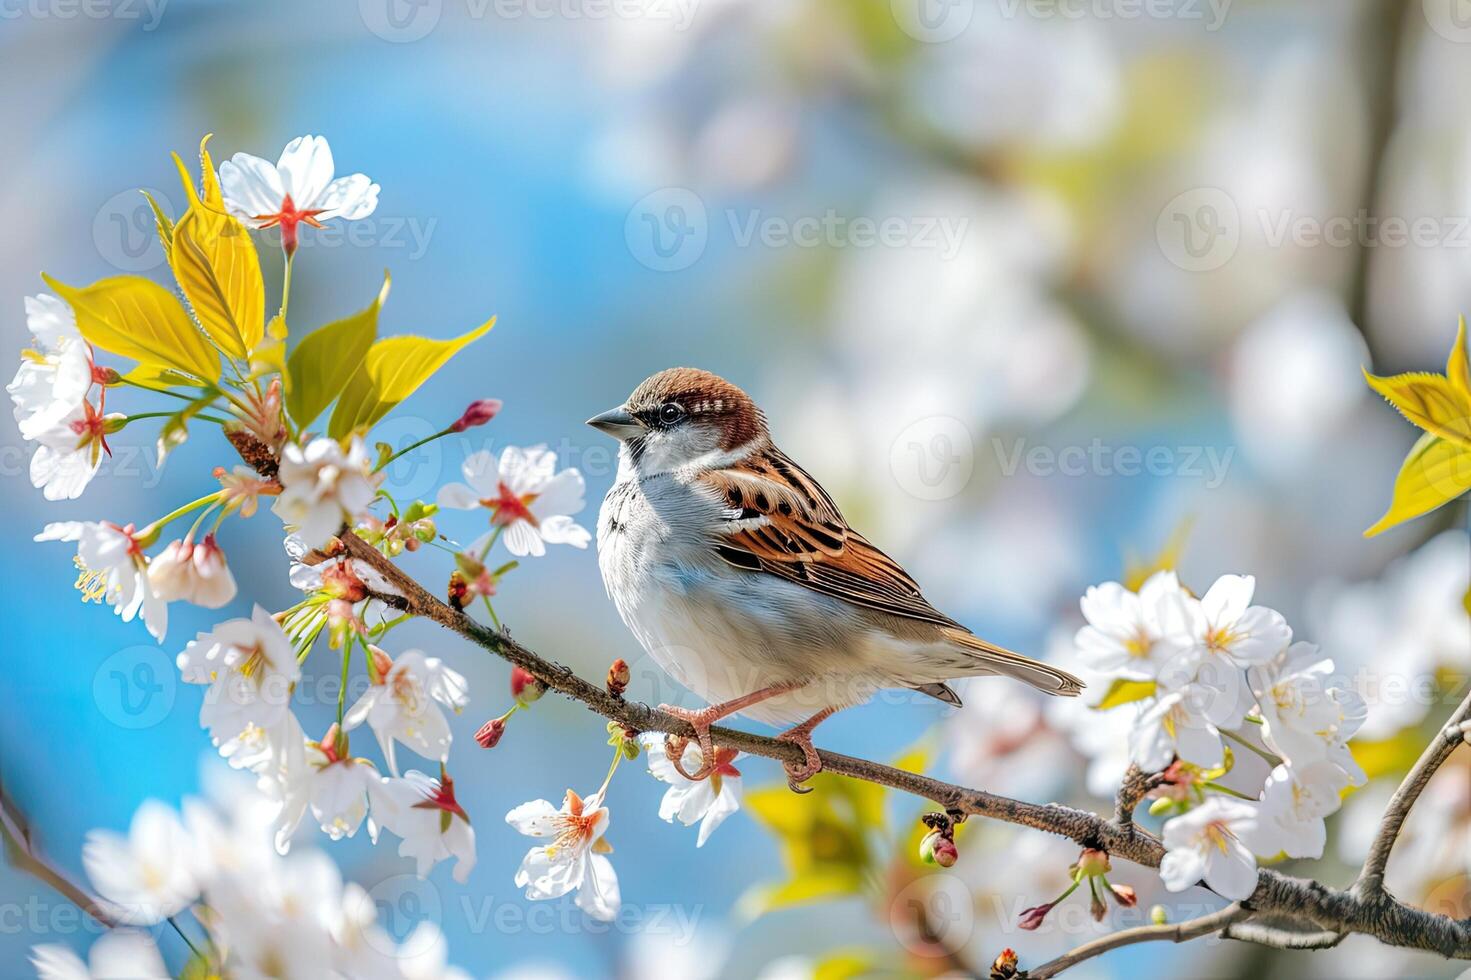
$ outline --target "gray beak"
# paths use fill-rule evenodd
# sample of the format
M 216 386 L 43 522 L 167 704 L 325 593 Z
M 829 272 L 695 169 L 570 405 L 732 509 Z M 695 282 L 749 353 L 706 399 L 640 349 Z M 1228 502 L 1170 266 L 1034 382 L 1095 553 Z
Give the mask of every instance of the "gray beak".
M 645 427 L 623 407 L 621 406 L 602 413 L 588 420 L 587 424 L 621 441 L 645 433 Z

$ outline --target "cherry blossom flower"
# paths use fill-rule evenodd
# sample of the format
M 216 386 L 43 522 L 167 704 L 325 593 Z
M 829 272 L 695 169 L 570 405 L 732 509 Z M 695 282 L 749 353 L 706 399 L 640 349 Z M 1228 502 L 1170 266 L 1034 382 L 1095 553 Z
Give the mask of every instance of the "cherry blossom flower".
M 456 859 L 452 877 L 463 884 L 476 863 L 475 838 L 468 816 L 456 800 L 453 781 L 441 767 L 441 778 L 437 780 L 412 769 L 401 778 L 384 778 L 378 790 L 380 802 L 375 804 L 380 820 L 386 828 L 401 838 L 399 855 L 416 859 L 417 875 L 425 878 L 435 863 L 452 857 Z
M 283 490 L 271 509 L 311 547 L 319 547 L 340 530 L 344 522 L 353 523 L 374 500 L 382 475 L 373 473 L 371 459 L 360 438 L 354 437 L 345 452 L 336 440 L 324 437 L 313 440 L 305 447 L 289 443 L 283 450 L 279 474 Z
M 71 307 L 54 295 L 42 294 L 24 299 L 28 325 L 36 346 L 23 352 L 21 365 L 7 389 L 14 404 L 14 415 L 24 437 L 34 439 L 34 432 L 46 426 L 45 418 L 68 414 L 82 404 L 94 382 L 92 350 L 79 333 Z
M 439 658 L 427 657 L 420 651 L 410 649 L 393 661 L 382 655 L 377 679 L 344 717 L 344 728 L 350 730 L 367 721 L 377 737 L 391 773 L 398 776 L 394 742 L 401 742 L 426 758 L 447 761 L 451 738 L 450 728 L 438 705 L 442 705 L 458 713 L 469 703 L 465 678 L 444 664 Z
M 527 853 L 514 879 L 516 886 L 525 888 L 525 896 L 532 900 L 554 899 L 577 890 L 576 904 L 592 918 L 610 921 L 617 915 L 621 900 L 616 874 L 605 853 L 612 850 L 604 838 L 609 822 L 609 811 L 603 804 L 602 790 L 585 800 L 569 788 L 559 811 L 543 798 L 517 806 L 506 815 L 507 823 L 524 835 L 539 838 L 551 838 L 551 843 L 533 848 Z
M 217 466 L 212 475 L 220 482 L 222 489 L 221 502 L 227 511 L 236 510 L 242 518 L 252 517 L 257 512 L 259 495 L 273 494 L 279 491 L 279 487 L 275 482 L 262 478 L 248 466 L 238 465 L 229 471 Z
M 361 172 L 334 179 L 335 163 L 326 138 L 307 134 L 288 142 L 275 165 L 263 159 L 241 152 L 219 166 L 220 186 L 226 208 L 248 226 L 259 229 L 279 226 L 283 248 L 289 255 L 297 248 L 299 223 L 320 229 L 323 222 L 337 218 L 356 220 L 369 216 L 376 208 L 380 187 Z
M 700 822 L 696 846 L 701 848 L 711 834 L 726 818 L 739 809 L 742 790 L 741 773 L 731 764 L 739 752 L 733 749 L 717 748 L 715 769 L 706 779 L 691 781 L 680 775 L 666 753 L 664 735 L 649 733 L 640 738 L 647 753 L 649 773 L 670 786 L 662 798 L 659 813 L 660 819 L 672 823 L 676 818 L 687 827 Z M 698 744 L 691 742 L 686 745 L 681 761 L 686 772 L 698 772 L 704 765 Z
M 345 752 L 345 741 L 338 743 L 335 724 L 320 743 L 307 743 L 306 760 L 312 771 L 309 781 L 309 804 L 314 818 L 330 839 L 337 840 L 354 835 L 368 816 L 370 795 L 378 790 L 381 778 L 369 760 L 353 757 Z M 371 818 L 368 822 L 370 839 L 376 842 L 378 835 L 378 824 Z
M 1322 856 L 1326 840 L 1326 828 L 1324 818 L 1339 809 L 1342 791 L 1351 785 L 1351 775 L 1329 761 L 1319 760 L 1301 767 L 1277 766 L 1266 781 L 1259 810 L 1260 825 L 1251 843 L 1254 849 L 1265 855 L 1281 853 L 1297 858 L 1317 858 Z
M 148 577 L 155 594 L 164 601 L 182 600 L 207 608 L 221 608 L 235 597 L 237 590 L 236 583 L 213 534 L 208 534 L 196 545 L 190 537 L 171 542 L 149 565 Z
M 508 552 L 517 556 L 544 556 L 546 544 L 566 544 L 585 549 L 592 538 L 589 532 L 570 518 L 584 508 L 584 480 L 576 468 L 556 472 L 556 454 L 542 445 L 524 449 L 508 446 L 497 461 L 488 450 L 470 454 L 461 467 L 467 484 L 453 483 L 441 488 L 438 495 L 439 506 L 473 510 L 481 506 L 491 510 L 491 523 L 502 530 Z M 469 549 L 478 552 L 488 538 L 482 538 Z
M 32 947 L 31 960 L 40 980 L 108 980 L 112 978 L 127 978 L 131 980 L 166 980 L 170 976 L 154 940 L 145 933 L 127 929 L 116 929 L 101 936 L 91 945 L 86 963 L 70 949 L 58 944 L 43 944 Z
M 1217 767 L 1223 762 L 1224 748 L 1219 729 L 1228 724 L 1223 715 L 1233 710 L 1214 689 L 1202 684 L 1191 684 L 1163 695 L 1143 711 L 1129 736 L 1130 757 L 1144 772 L 1162 771 L 1175 756 L 1205 768 Z
M 129 923 L 145 925 L 157 923 L 187 907 L 199 893 L 199 885 L 192 871 L 189 850 L 179 846 L 184 830 L 173 810 L 158 801 L 145 801 L 135 813 L 126 837 L 110 831 L 96 830 L 89 833 L 83 852 L 83 861 L 89 877 L 101 898 L 113 907 L 118 917 Z
M 1368 712 L 1359 694 L 1328 684 L 1334 670 L 1333 660 L 1319 657 L 1316 645 L 1299 641 L 1272 664 L 1252 669 L 1253 688 L 1263 721 L 1262 734 L 1264 741 L 1283 758 L 1298 766 L 1327 758 L 1334 744 L 1343 745 L 1360 728 Z
M 221 745 L 254 728 L 272 732 L 287 721 L 292 687 L 300 677 L 300 667 L 288 638 L 269 612 L 255 605 L 250 618 L 232 619 L 196 636 L 176 658 L 184 682 L 209 685 L 200 713 L 200 724 L 209 730 L 216 745 Z
M 84 600 L 109 603 L 124 622 L 129 622 L 140 614 L 149 632 L 160 642 L 164 638 L 167 626 L 167 603 L 154 593 L 148 578 L 148 563 L 138 534 L 132 524 L 122 526 L 109 522 L 59 522 L 48 524 L 33 540 L 77 542 L 78 548 L 76 563 L 80 571 L 76 584 Z
M 1082 611 L 1089 624 L 1077 631 L 1076 644 L 1079 658 L 1090 668 L 1109 675 L 1136 680 L 1155 679 L 1164 663 L 1179 649 L 1165 639 L 1161 615 L 1165 600 L 1181 600 L 1189 598 L 1173 571 L 1160 571 L 1151 576 L 1136 594 L 1115 581 L 1089 588 L 1081 600 Z
M 1199 601 L 1184 594 L 1165 598 L 1162 610 L 1166 637 L 1182 648 L 1198 665 L 1216 656 L 1238 668 L 1269 661 L 1289 645 L 1292 633 L 1281 614 L 1267 607 L 1250 605 L 1255 587 L 1254 576 L 1224 575 L 1219 578 Z
M 28 468 L 31 482 L 49 500 L 75 499 L 79 497 L 99 470 L 103 454 L 111 453 L 105 437 L 121 427 L 125 418 L 118 414 L 105 414 L 84 400 L 63 414 L 43 412 L 28 420 L 23 431 L 27 439 L 38 443 Z
M 1160 876 L 1168 891 L 1180 892 L 1202 881 L 1225 899 L 1245 900 L 1254 892 L 1257 880 L 1256 858 L 1245 842 L 1257 833 L 1259 815 L 1256 803 L 1213 796 L 1198 807 L 1165 823 L 1161 836 L 1166 850 L 1160 865 Z

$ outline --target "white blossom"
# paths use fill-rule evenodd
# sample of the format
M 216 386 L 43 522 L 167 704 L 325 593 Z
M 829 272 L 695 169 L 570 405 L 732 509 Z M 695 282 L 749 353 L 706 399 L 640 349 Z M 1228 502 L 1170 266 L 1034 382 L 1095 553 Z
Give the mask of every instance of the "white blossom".
M 96 830 L 89 832 L 83 853 L 83 862 L 97 893 L 126 922 L 145 925 L 156 923 L 179 912 L 190 904 L 199 893 L 199 885 L 193 873 L 188 849 L 180 846 L 184 830 L 173 810 L 160 802 L 148 800 L 135 812 L 127 837 L 110 831 Z
M 1136 595 L 1117 582 L 1108 582 L 1088 589 L 1081 601 L 1082 612 L 1089 623 L 1077 632 L 1076 643 L 1079 658 L 1090 668 L 1105 674 L 1135 680 L 1152 680 L 1178 648 L 1165 639 L 1162 615 L 1165 602 L 1189 598 L 1173 571 L 1160 571 L 1151 576 Z
M 312 440 L 308 445 L 287 444 L 282 451 L 279 476 L 283 489 L 271 509 L 311 547 L 319 547 L 338 532 L 344 522 L 354 523 L 374 499 L 383 474 L 372 472 L 372 462 L 361 439 L 353 436 L 345 452 L 337 440 L 324 437 Z
M 1253 576 L 1225 575 L 1219 578 L 1200 600 L 1184 595 L 1165 598 L 1162 610 L 1166 636 L 1200 664 L 1216 657 L 1234 666 L 1242 667 L 1267 662 L 1287 647 L 1291 640 L 1291 630 L 1280 613 L 1266 607 L 1250 605 L 1256 584 Z
M 1166 822 L 1161 833 L 1166 852 L 1160 864 L 1160 876 L 1167 889 L 1173 892 L 1182 891 L 1202 881 L 1225 899 L 1246 900 L 1255 889 L 1257 880 L 1257 861 L 1245 841 L 1257 833 L 1258 807 L 1252 802 L 1212 796 L 1199 806 Z
M 525 888 L 525 896 L 532 901 L 557 898 L 575 890 L 577 905 L 592 918 L 610 921 L 617 915 L 621 900 L 616 874 L 605 853 L 611 850 L 604 838 L 609 822 L 609 811 L 603 804 L 602 790 L 585 800 L 569 789 L 560 810 L 542 798 L 517 806 L 507 814 L 506 822 L 524 835 L 551 840 L 548 844 L 530 848 L 515 876 L 515 885 Z
M 290 713 L 291 688 L 300 677 L 300 667 L 288 638 L 269 612 L 256 605 L 250 618 L 233 619 L 220 624 L 211 631 L 198 634 L 175 659 L 186 683 L 209 685 L 200 712 L 200 724 L 209 730 L 216 746 L 223 746 L 255 728 L 271 733 L 285 723 Z
M 543 556 L 546 544 L 566 544 L 585 549 L 592 538 L 589 532 L 571 519 L 584 508 L 584 481 L 577 469 L 556 470 L 556 454 L 542 445 L 524 449 L 508 446 L 497 461 L 489 451 L 474 452 L 461 466 L 467 484 L 453 483 L 442 487 L 438 495 L 439 506 L 461 509 L 489 508 L 492 524 L 502 529 L 507 551 L 516 556 Z M 483 538 L 470 547 L 475 552 L 487 539 Z
M 1363 700 L 1356 693 L 1330 684 L 1334 669 L 1333 661 L 1319 656 L 1317 646 L 1299 641 L 1274 662 L 1251 670 L 1253 688 L 1263 721 L 1262 734 L 1264 741 L 1284 759 L 1298 767 L 1327 758 L 1334 745 L 1344 745 L 1362 726 L 1367 713 Z
M 425 878 L 435 863 L 452 857 L 457 860 L 452 874 L 456 881 L 465 882 L 476 862 L 475 837 L 468 816 L 455 799 L 453 780 L 446 776 L 436 780 L 418 771 L 410 771 L 401 778 L 384 778 L 379 788 L 381 803 L 377 804 L 380 820 L 387 829 L 401 838 L 399 855 L 416 859 L 417 874 Z
M 440 704 L 458 713 L 469 703 L 465 678 L 437 658 L 427 657 L 420 651 L 409 650 L 400 655 L 344 716 L 343 727 L 350 730 L 367 721 L 377 738 L 391 773 L 398 775 L 394 742 L 401 742 L 426 758 L 447 761 L 452 736 Z
M 640 738 L 646 752 L 649 773 L 670 786 L 662 798 L 659 810 L 659 818 L 670 823 L 677 819 L 686 826 L 700 823 L 696 846 L 701 847 L 717 827 L 740 807 L 742 784 L 740 772 L 732 764 L 737 750 L 717 748 L 714 769 L 706 778 L 692 781 L 681 775 L 666 754 L 664 735 L 649 732 Z M 687 742 L 680 762 L 686 772 L 697 772 L 703 765 L 701 751 L 695 742 Z
M 149 632 L 161 642 L 167 629 L 167 603 L 154 593 L 148 578 L 148 563 L 134 525 L 120 526 L 110 522 L 60 522 L 47 524 L 34 541 L 58 540 L 78 543 L 77 562 L 80 572 L 76 585 L 85 601 L 107 602 L 126 623 L 140 614 Z
M 1202 684 L 1192 684 L 1164 694 L 1143 710 L 1129 736 L 1130 758 L 1145 772 L 1155 772 L 1166 768 L 1174 756 L 1204 768 L 1213 768 L 1222 764 L 1225 752 L 1219 729 L 1228 723 L 1225 717 L 1232 709 L 1216 690 Z
M 1339 809 L 1342 793 L 1351 783 L 1351 775 L 1331 762 L 1320 760 L 1300 766 L 1277 765 L 1266 781 L 1259 810 L 1260 823 L 1252 844 L 1255 850 L 1265 855 L 1282 853 L 1295 858 L 1321 858 L 1326 841 L 1326 828 L 1324 818 Z
M 324 136 L 305 135 L 289 141 L 275 164 L 241 151 L 219 166 L 220 185 L 226 208 L 250 227 L 263 228 L 290 223 L 293 227 L 283 227 L 283 239 L 299 220 L 318 228 L 322 222 L 336 218 L 354 220 L 367 217 L 375 210 L 380 187 L 365 175 L 357 173 L 334 179 L 335 165 L 330 147 Z
M 129 929 L 115 929 L 97 938 L 89 950 L 87 963 L 68 948 L 58 944 L 43 944 L 32 947 L 31 960 L 40 980 L 163 980 L 170 976 L 154 940 L 144 933 Z
M 64 416 L 81 406 L 94 382 L 91 347 L 81 338 L 71 307 L 56 296 L 41 294 L 25 298 L 27 325 L 35 341 L 35 347 L 23 352 L 21 365 L 7 389 L 14 406 L 14 415 L 24 438 L 35 439 L 35 432 L 47 425 L 47 419 Z

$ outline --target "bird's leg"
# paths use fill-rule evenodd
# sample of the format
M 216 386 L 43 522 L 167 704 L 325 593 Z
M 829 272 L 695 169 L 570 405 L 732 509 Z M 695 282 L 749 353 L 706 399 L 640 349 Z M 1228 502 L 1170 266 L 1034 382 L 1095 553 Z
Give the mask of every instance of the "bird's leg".
M 791 791 L 798 793 L 809 793 L 812 789 L 803 787 L 802 783 L 821 771 L 822 766 L 821 761 L 812 742 L 812 732 L 817 725 L 834 713 L 838 709 L 828 706 L 799 725 L 777 736 L 777 740 L 793 742 L 802 749 L 805 757 L 802 764 L 783 762 Z
M 686 721 L 694 728 L 701 755 L 701 767 L 693 774 L 687 773 L 682 766 L 682 757 L 689 740 L 684 736 L 666 735 L 665 746 L 667 756 L 677 772 L 686 778 L 695 781 L 708 777 L 715 767 L 715 751 L 709 728 L 717 721 L 768 698 L 797 689 L 803 685 L 799 683 L 787 683 L 765 687 L 746 695 L 700 709 L 691 709 L 665 704 L 659 706 L 660 710 Z

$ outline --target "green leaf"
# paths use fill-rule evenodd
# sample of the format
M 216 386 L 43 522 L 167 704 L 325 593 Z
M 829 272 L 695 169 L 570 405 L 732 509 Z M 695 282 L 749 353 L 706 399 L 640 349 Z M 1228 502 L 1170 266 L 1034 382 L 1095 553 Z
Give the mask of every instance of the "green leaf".
M 1095 706 L 1096 710 L 1106 710 L 1154 696 L 1158 685 L 1153 681 L 1135 681 L 1119 678 L 1114 680 L 1102 700 Z
M 195 202 L 175 226 L 169 256 L 174 274 L 202 327 L 219 348 L 235 360 L 244 361 L 263 337 L 265 300 L 263 280 L 256 251 L 245 226 L 233 217 Z
M 281 377 L 283 388 L 289 396 L 292 387 L 290 374 L 287 363 L 286 339 L 287 330 L 284 318 L 278 313 L 268 324 L 266 334 L 269 339 L 261 342 L 252 351 L 250 357 L 250 365 L 253 376 L 258 377 L 276 373 Z
M 286 366 L 292 382 L 286 400 L 289 413 L 299 428 L 306 428 L 335 400 L 362 369 L 376 336 L 379 312 L 388 290 L 389 280 L 385 277 L 383 288 L 377 298 L 365 309 L 346 318 L 324 325 L 302 338 L 289 357 Z
M 1471 488 L 1471 448 L 1427 433 L 1420 438 L 1407 456 L 1396 478 L 1391 505 L 1383 517 L 1363 533 L 1365 537 L 1372 537 L 1390 528 L 1429 512 L 1457 498 Z
M 342 438 L 350 433 L 368 429 L 415 391 L 456 353 L 491 329 L 496 321 L 493 317 L 482 325 L 456 338 L 448 340 L 436 340 L 414 336 L 401 336 L 386 338 L 373 344 L 358 372 L 352 376 L 338 401 L 329 424 L 329 436 Z
M 43 280 L 71 306 L 76 315 L 79 330 L 85 339 L 100 349 L 150 365 L 172 368 L 201 380 L 211 382 L 217 381 L 222 373 L 218 355 L 171 292 L 158 284 L 137 276 L 120 276 L 103 279 L 85 288 L 74 288 L 43 274 Z
M 198 386 L 199 382 L 194 378 L 171 369 L 155 365 L 141 364 L 122 375 L 122 381 L 132 385 L 157 390 L 165 390 L 176 387 Z

